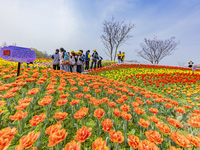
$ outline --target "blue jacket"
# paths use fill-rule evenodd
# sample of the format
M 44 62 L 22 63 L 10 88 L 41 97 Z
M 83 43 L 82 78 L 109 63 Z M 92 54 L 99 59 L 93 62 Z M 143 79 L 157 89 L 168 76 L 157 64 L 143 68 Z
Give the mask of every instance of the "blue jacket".
M 69 56 L 67 52 L 66 52 L 64 57 L 65 58 L 63 59 L 68 61 L 69 60 Z

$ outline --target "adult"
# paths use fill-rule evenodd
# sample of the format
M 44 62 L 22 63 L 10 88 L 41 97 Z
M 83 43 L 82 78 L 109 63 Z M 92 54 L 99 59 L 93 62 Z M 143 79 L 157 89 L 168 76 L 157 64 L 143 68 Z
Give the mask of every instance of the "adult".
M 87 50 L 85 56 L 86 54 L 85 59 L 85 70 L 88 70 L 89 69 L 90 55 L 90 50 Z
M 191 68 L 192 68 L 194 63 L 191 61 L 187 64 L 189 64 L 188 67 Z
M 73 72 L 77 72 L 77 58 L 75 57 L 75 53 L 72 49 L 71 53 L 71 57 L 70 55 L 69 60 L 70 69 L 71 73 L 73 68 Z
M 95 48 L 93 51 L 92 57 L 92 61 L 90 69 L 92 69 L 93 68 L 93 64 L 94 64 L 94 69 L 96 69 L 96 65 L 98 57 L 98 54 Z
M 67 73 L 69 70 L 69 61 L 70 53 L 69 52 L 65 52 L 64 59 L 63 57 L 64 61 L 64 69 Z
M 79 50 L 81 53 L 81 59 L 83 59 L 83 65 L 81 67 L 81 72 L 83 72 L 83 70 L 85 62 L 85 58 L 86 56 L 83 52 L 83 50 Z
M 102 63 L 101 63 L 103 59 L 101 56 L 98 56 L 98 63 L 97 64 L 98 68 L 102 67 Z
M 65 63 L 64 58 L 65 52 L 64 48 L 60 48 L 60 57 L 59 55 L 60 61 L 60 70 L 65 70 L 65 66 L 64 61 Z
M 118 55 L 117 53 L 117 57 L 118 63 L 121 63 L 121 52 L 120 50 Z
M 77 72 L 80 73 L 82 72 L 82 68 L 84 60 L 82 56 L 82 52 L 80 51 L 78 51 L 77 62 Z
M 53 69 L 56 70 L 60 70 L 59 63 L 59 51 L 57 48 L 54 55 L 52 55 L 53 63 Z
M 122 52 L 121 58 L 121 62 L 124 63 L 125 56 L 125 52 Z

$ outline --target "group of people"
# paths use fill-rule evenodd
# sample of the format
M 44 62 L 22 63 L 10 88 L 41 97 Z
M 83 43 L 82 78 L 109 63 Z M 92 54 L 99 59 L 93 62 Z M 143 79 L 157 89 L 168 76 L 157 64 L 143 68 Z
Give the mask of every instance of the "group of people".
M 125 56 L 125 52 L 120 53 L 122 52 L 120 50 L 118 55 L 117 53 L 117 57 L 118 63 L 124 63 Z
M 74 52 L 73 50 L 70 52 L 65 52 L 67 51 L 63 49 L 65 48 L 60 48 L 60 50 L 58 49 L 57 48 L 54 55 L 52 55 L 53 63 L 53 69 L 56 70 L 64 70 L 68 72 L 75 72 L 82 73 L 83 71 L 84 66 L 85 66 L 85 70 L 92 69 L 94 64 L 94 69 L 96 69 L 96 67 L 102 67 L 102 63 L 101 63 L 103 59 L 102 57 L 98 55 L 97 51 L 94 49 L 92 54 L 90 57 L 90 50 L 87 50 L 85 54 L 84 55 L 83 50 L 79 50 L 78 52 Z M 92 59 L 92 62 L 90 67 L 89 69 L 90 59 Z

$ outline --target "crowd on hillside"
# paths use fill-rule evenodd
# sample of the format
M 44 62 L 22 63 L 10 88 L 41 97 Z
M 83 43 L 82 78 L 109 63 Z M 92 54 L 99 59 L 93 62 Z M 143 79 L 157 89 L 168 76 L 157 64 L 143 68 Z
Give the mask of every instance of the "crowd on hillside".
M 83 50 L 79 50 L 78 52 L 74 52 L 73 50 L 70 52 L 65 52 L 67 51 L 63 49 L 65 48 L 60 48 L 60 50 L 58 49 L 57 48 L 54 55 L 52 55 L 53 63 L 53 69 L 56 70 L 64 70 L 68 72 L 75 72 L 82 73 L 83 71 L 84 66 L 85 66 L 85 70 L 92 69 L 94 65 L 94 69 L 96 69 L 96 67 L 102 67 L 102 63 L 101 63 L 103 59 L 97 52 L 94 48 L 92 55 L 90 57 L 90 50 L 87 50 L 85 54 L 84 55 Z M 89 66 L 90 64 L 90 59 L 92 59 L 91 66 Z

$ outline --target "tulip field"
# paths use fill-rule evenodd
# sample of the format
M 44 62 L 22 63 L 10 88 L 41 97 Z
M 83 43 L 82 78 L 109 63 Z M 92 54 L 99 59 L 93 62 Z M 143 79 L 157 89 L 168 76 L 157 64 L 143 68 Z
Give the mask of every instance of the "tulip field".
M 0 60 L 0 143 L 0 150 L 78 150 L 132 150 L 136 149 L 141 150 L 196 150 L 200 149 L 200 98 L 199 94 L 200 90 L 200 70 L 194 72 L 186 68 L 164 66 L 125 64 L 117 65 L 115 64 L 95 70 L 89 70 L 87 74 L 83 74 L 60 71 L 53 70 L 49 67 L 33 65 L 29 68 L 23 63 L 21 69 L 20 76 L 16 76 L 17 70 L 17 64 Z

